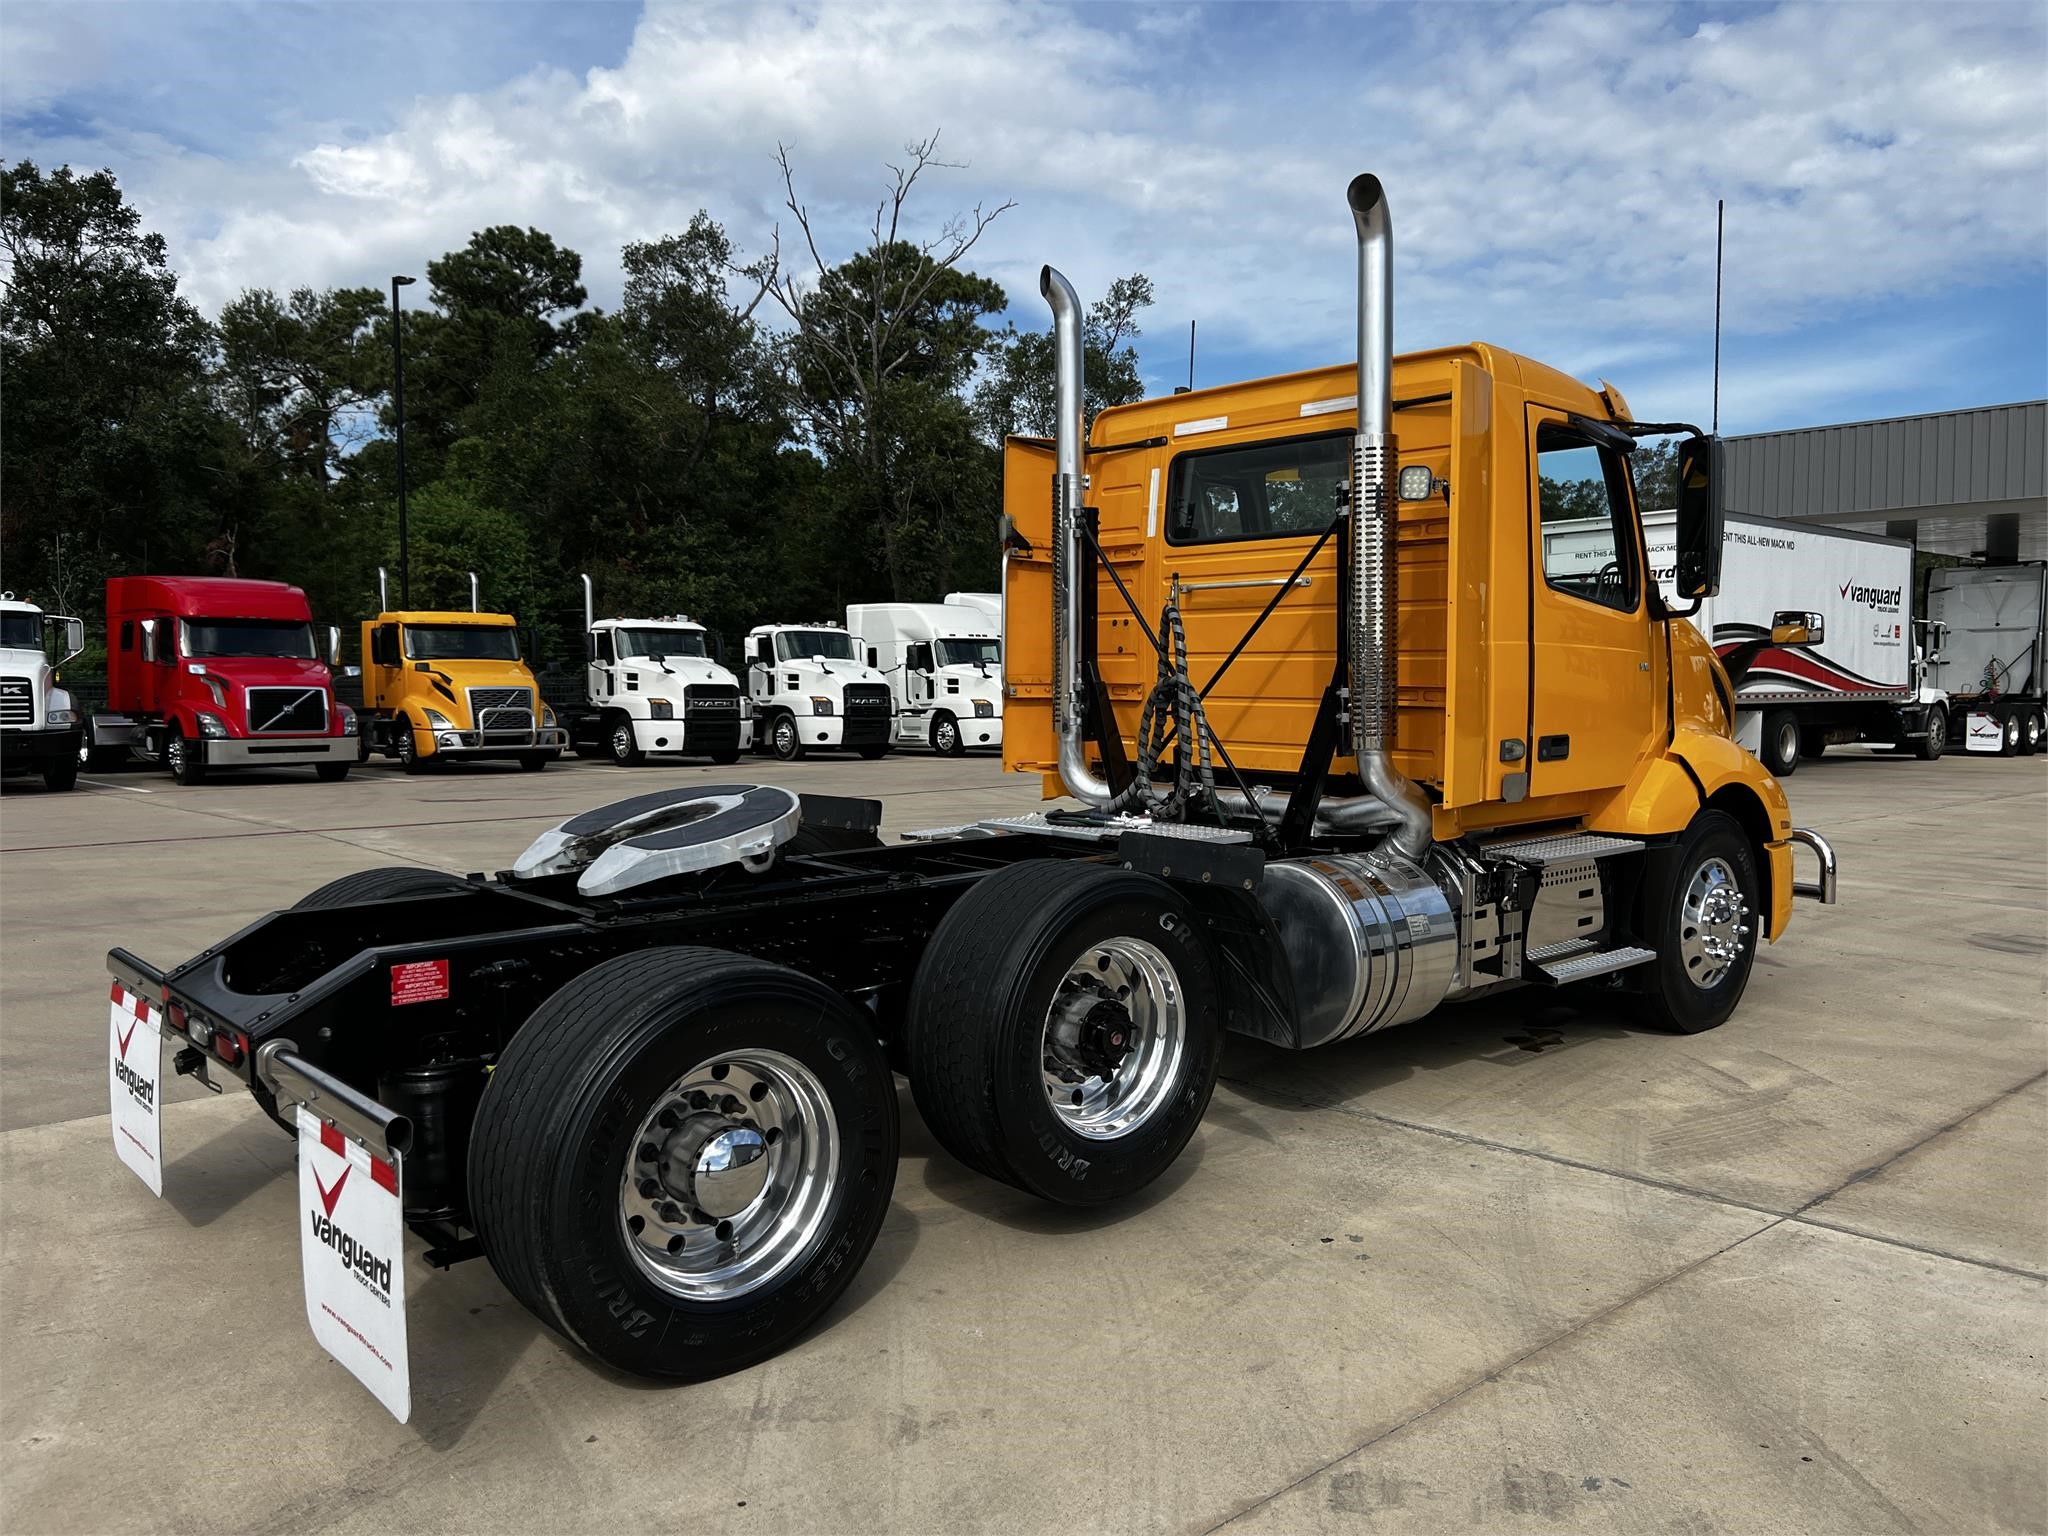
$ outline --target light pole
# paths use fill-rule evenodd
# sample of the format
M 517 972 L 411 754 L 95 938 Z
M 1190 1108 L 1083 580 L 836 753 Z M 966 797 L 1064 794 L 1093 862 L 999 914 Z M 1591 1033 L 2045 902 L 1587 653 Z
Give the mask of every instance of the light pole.
M 410 276 L 393 275 L 391 294 L 393 325 L 395 435 L 398 489 L 398 530 L 401 607 L 410 610 L 409 567 L 409 549 L 404 434 L 402 319 L 399 298 L 399 288 L 414 284 L 416 279 Z

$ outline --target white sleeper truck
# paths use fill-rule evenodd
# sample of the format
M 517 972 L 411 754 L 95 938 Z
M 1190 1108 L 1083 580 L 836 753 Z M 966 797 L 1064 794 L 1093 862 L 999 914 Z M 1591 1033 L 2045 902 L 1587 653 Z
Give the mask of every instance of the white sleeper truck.
M 581 758 L 608 757 L 621 766 L 638 766 L 651 754 L 699 756 L 721 765 L 734 763 L 752 744 L 751 708 L 734 675 L 714 658 L 714 642 L 704 626 L 683 615 L 649 619 L 595 619 L 591 577 L 584 575 L 587 709 L 570 722 L 571 744 Z
M 767 751 L 784 761 L 798 760 L 813 750 L 848 750 L 872 760 L 888 752 L 895 730 L 893 699 L 888 682 L 876 668 L 866 664 L 853 635 L 840 625 L 823 622 L 811 624 L 768 624 L 755 627 L 746 638 L 748 692 L 752 707 L 756 750 Z
M 2040 750 L 2048 728 L 2043 705 L 2048 683 L 2048 563 L 2033 561 L 2012 564 L 1939 568 L 1929 573 L 1928 619 L 1943 626 L 1943 645 L 1935 663 L 1937 679 L 1954 700 L 1948 724 L 1950 744 L 1978 754 L 2029 755 Z
M 1922 630 L 1911 618 L 1914 548 L 1906 541 L 1849 530 L 1730 512 L 1724 514 L 1722 590 L 1704 601 L 1691 621 L 1718 653 L 1736 685 L 1735 737 L 1781 779 L 1832 745 L 1869 741 L 1931 760 L 1940 756 L 1946 740 L 1947 698 L 1927 677 Z M 1676 603 L 1674 514 L 1668 510 L 1643 513 L 1644 540 L 1650 569 L 1667 599 Z M 1567 576 L 1607 547 L 1569 521 L 1545 525 L 1546 569 Z M 1770 644 L 1771 629 L 1790 613 L 1808 621 L 1810 642 L 1792 648 Z
M 953 592 L 945 595 L 943 601 L 946 605 L 964 607 L 974 610 L 990 621 L 996 633 L 1000 634 L 1003 622 L 1003 596 L 999 593 Z
M 940 755 L 959 756 L 971 747 L 1002 747 L 1003 684 L 1000 618 L 988 616 L 983 609 L 950 601 L 939 603 L 884 603 L 848 606 L 846 626 L 863 649 L 865 660 L 889 681 L 895 712 L 895 745 L 926 745 Z
M 44 614 L 39 607 L 0 592 L 0 773 L 38 773 L 52 792 L 73 789 L 80 769 L 81 736 L 80 717 L 68 692 L 57 685 L 56 668 L 81 652 L 84 626 L 79 618 Z

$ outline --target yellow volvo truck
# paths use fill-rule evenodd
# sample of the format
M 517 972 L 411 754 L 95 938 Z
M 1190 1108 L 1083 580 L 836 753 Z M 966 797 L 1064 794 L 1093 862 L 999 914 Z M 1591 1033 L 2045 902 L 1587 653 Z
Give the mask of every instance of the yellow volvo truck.
M 388 609 L 362 624 L 364 710 L 360 734 L 362 759 L 374 752 L 396 759 L 408 774 L 427 772 L 454 761 L 513 759 L 526 771 L 542 771 L 558 757 L 566 739 L 552 708 L 542 701 L 537 681 L 521 656 L 516 620 L 511 615 L 473 611 L 392 611 Z
M 1074 804 L 881 840 L 877 802 L 733 782 L 663 788 L 567 818 L 491 877 L 401 867 L 352 873 L 166 971 L 117 948 L 108 1042 L 118 1155 L 160 1188 L 152 1053 L 132 1036 L 147 1018 L 183 1071 L 232 1076 L 297 1136 L 311 1181 L 368 1158 L 338 1209 L 319 1182 L 302 1186 L 301 1243 L 352 1233 L 376 1286 L 336 1282 L 323 1247 L 306 1270 L 316 1337 L 404 1416 L 404 1231 L 442 1265 L 481 1254 L 534 1315 L 617 1368 L 664 1380 L 710 1376 L 764 1359 L 804 1333 L 847 1287 L 887 1216 L 899 1144 L 898 1071 L 937 1141 L 965 1166 L 1051 1201 L 1089 1206 L 1131 1195 L 1171 1165 L 1203 1119 L 1228 1031 L 1316 1049 L 1515 986 L 1604 988 L 1609 1005 L 1684 1032 L 1722 1024 L 1745 992 L 1759 940 L 1783 935 L 1795 895 L 1834 900 L 1835 860 L 1822 837 L 1792 826 L 1780 785 L 1728 735 L 1734 692 L 1719 660 L 1649 578 L 1628 452 L 1648 432 L 1617 395 L 1485 345 L 1391 357 L 1390 223 L 1377 180 L 1350 185 L 1360 264 L 1358 364 L 1107 410 L 1083 433 L 1081 303 L 1047 268 L 1057 354 L 1057 440 L 1007 445 L 1005 759 Z M 394 613 L 373 623 L 371 700 L 422 756 L 471 687 L 509 682 L 516 655 L 418 642 L 447 627 L 510 641 L 509 619 Z M 1692 431 L 1680 451 L 1676 607 L 1714 590 L 1722 539 L 1715 441 Z M 1771 642 L 1805 644 L 1808 616 L 1782 614 Z M 1800 844 L 1819 858 L 1817 879 L 1794 875 Z

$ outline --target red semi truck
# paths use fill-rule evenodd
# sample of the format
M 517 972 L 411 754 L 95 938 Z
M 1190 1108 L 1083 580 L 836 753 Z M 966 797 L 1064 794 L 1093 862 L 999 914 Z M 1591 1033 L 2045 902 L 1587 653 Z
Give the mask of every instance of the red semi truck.
M 331 665 L 336 658 L 340 632 L 330 627 L 320 645 L 304 591 L 286 583 L 225 578 L 136 576 L 110 578 L 106 585 L 108 708 L 87 720 L 81 753 L 89 767 L 107 767 L 130 753 L 167 767 L 180 784 L 196 784 L 215 768 L 311 765 L 322 781 L 343 780 L 359 756 L 355 712 L 335 701 Z

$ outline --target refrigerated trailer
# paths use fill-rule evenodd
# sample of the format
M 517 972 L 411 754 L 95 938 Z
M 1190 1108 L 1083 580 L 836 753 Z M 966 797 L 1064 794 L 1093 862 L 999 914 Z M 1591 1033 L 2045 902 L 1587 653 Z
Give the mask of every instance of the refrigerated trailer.
M 2048 689 L 2048 563 L 2028 562 L 1994 566 L 1939 568 L 1929 573 L 1928 618 L 1946 627 L 1945 640 L 1934 673 L 1954 702 L 1948 725 L 1949 743 L 1975 754 L 2029 755 L 2041 749 L 2048 722 L 2044 717 L 2044 692 Z
M 1721 589 L 1690 618 L 1728 668 L 1736 693 L 1736 738 L 1781 778 L 1834 744 L 1879 742 L 1930 759 L 1940 756 L 1946 741 L 1947 701 L 1926 674 L 1927 627 L 1911 618 L 1915 547 L 1909 542 L 1872 534 L 1729 511 L 1724 520 Z M 1675 603 L 1675 514 L 1667 508 L 1642 514 L 1647 560 L 1666 599 Z M 1546 563 L 1564 572 L 1592 566 L 1599 530 L 1565 521 L 1545 526 Z M 1789 612 L 1812 616 L 1809 641 L 1792 647 L 1770 643 L 1772 628 Z
M 1607 1006 L 1646 1026 L 1692 1034 L 1728 1020 L 1799 896 L 1835 899 L 1835 862 L 1822 836 L 1794 826 L 1782 786 L 1732 740 L 1721 664 L 1648 582 L 1627 459 L 1637 438 L 1673 429 L 1635 420 L 1621 397 L 1485 343 L 1393 356 L 1391 221 L 1376 177 L 1350 183 L 1360 294 L 1356 363 L 1083 413 L 1084 304 L 1057 271 L 1040 274 L 1054 323 L 1056 438 L 1005 444 L 1005 761 L 1069 805 L 880 840 L 877 805 L 742 783 L 669 788 L 568 818 L 494 875 L 396 867 L 347 876 L 168 969 L 116 948 L 107 1054 L 117 1153 L 158 1189 L 160 1039 L 175 1069 L 235 1080 L 298 1138 L 306 1311 L 318 1340 L 403 1418 L 409 1234 L 433 1264 L 483 1256 L 516 1299 L 580 1348 L 622 1370 L 673 1381 L 737 1370 L 789 1346 L 843 1294 L 882 1228 L 897 1167 L 900 1071 L 935 1142 L 964 1166 L 1050 1202 L 1086 1207 L 1129 1197 L 1172 1166 L 1205 1115 L 1228 1031 L 1290 1050 L 1323 1049 L 1515 987 L 1603 989 Z M 1679 594 L 1711 595 L 1721 564 L 1718 442 L 1695 430 L 1680 447 Z M 1609 558 L 1584 578 L 1541 569 L 1536 480 L 1556 472 L 1608 512 Z M 844 629 L 757 630 L 775 695 L 861 680 Z M 1819 880 L 1795 879 L 1796 847 L 1819 858 Z

